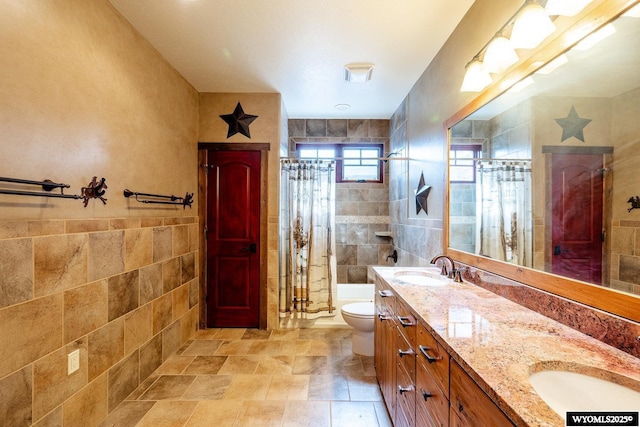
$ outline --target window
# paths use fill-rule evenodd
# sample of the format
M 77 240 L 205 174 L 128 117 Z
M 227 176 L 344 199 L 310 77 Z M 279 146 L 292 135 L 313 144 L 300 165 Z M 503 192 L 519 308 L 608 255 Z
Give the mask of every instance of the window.
M 482 145 L 452 145 L 450 148 L 450 162 L 449 164 L 450 182 L 455 183 L 475 183 L 476 171 L 476 159 L 480 157 L 482 149 Z
M 297 149 L 298 155 L 299 158 L 310 159 L 326 159 L 328 160 L 335 159 L 336 155 L 335 147 L 331 146 L 330 147 L 314 146 L 301 146 L 299 145 Z
M 380 159 L 383 154 L 383 146 L 378 144 L 344 144 L 332 145 L 320 144 L 316 145 L 312 144 L 297 144 L 296 148 L 299 158 L 310 159 L 336 159 L 336 182 L 383 182 L 383 163 Z
M 342 181 L 381 181 L 380 171 L 381 169 L 380 164 L 381 150 L 377 147 L 343 147 L 342 152 L 343 157 L 342 164 Z

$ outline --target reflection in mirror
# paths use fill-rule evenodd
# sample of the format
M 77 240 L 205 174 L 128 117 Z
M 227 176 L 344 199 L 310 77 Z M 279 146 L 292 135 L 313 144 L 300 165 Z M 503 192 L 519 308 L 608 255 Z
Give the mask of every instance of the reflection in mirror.
M 640 295 L 640 209 L 633 209 L 640 191 L 640 17 L 622 16 L 606 27 L 608 36 L 589 47 L 579 44 L 526 79 L 529 86 L 517 85 L 450 128 L 449 206 L 449 247 L 466 252 Z

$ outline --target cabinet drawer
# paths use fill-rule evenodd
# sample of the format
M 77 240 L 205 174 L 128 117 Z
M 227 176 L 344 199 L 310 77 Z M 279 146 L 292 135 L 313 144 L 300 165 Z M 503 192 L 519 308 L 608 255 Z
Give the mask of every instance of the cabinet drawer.
M 396 331 L 397 331 L 396 338 L 396 359 L 398 364 L 402 365 L 414 383 L 416 364 L 416 351 L 410 344 L 405 337 L 401 326 L 397 326 Z
M 374 325 L 374 362 L 376 374 L 384 400 L 391 418 L 394 419 L 396 411 L 396 393 L 397 395 L 396 372 L 397 330 L 395 324 L 395 320 L 393 313 L 395 297 L 392 292 L 385 283 L 376 277 L 376 293 L 375 297 L 376 307 L 376 319 Z M 379 291 L 389 291 L 380 293 Z
M 450 393 L 451 415 L 452 425 L 469 426 L 484 426 L 507 427 L 514 425 L 504 414 L 482 390 L 466 373 L 457 363 L 452 362 L 450 368 Z
M 379 314 L 384 314 L 392 317 L 395 310 L 396 300 L 395 295 L 391 289 L 383 283 L 379 281 L 376 281 L 376 288 L 375 303 L 378 310 Z
M 395 416 L 393 423 L 393 427 L 414 427 L 413 425 L 409 423 L 409 422 L 402 411 L 398 411 Z
M 408 374 L 399 360 L 396 367 L 397 371 L 397 390 L 396 401 L 397 399 L 396 412 L 403 413 L 410 426 L 414 426 L 415 414 L 416 390 L 413 377 Z
M 421 364 L 417 364 L 416 371 L 417 371 L 416 382 L 416 419 L 424 418 L 426 414 L 432 423 L 426 425 L 434 425 L 438 427 L 448 426 L 449 422 L 449 401 L 426 368 Z
M 417 324 L 417 342 L 416 351 L 418 360 L 429 372 L 446 397 L 449 398 L 449 355 L 445 350 L 435 339 L 429 331 L 421 324 Z
M 396 319 L 399 328 L 401 328 L 403 333 L 411 346 L 415 349 L 416 339 L 416 332 L 417 322 L 415 317 L 403 304 L 398 301 L 395 308 Z
M 418 391 L 416 406 L 416 422 L 415 427 L 441 427 L 441 425 L 436 423 L 427 412 L 420 407 L 419 399 L 421 398 Z

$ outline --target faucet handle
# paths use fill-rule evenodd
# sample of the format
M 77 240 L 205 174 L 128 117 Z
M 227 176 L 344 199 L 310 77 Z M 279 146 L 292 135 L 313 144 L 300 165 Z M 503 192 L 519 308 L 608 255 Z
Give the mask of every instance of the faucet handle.
M 454 272 L 454 282 L 459 283 L 463 283 L 463 280 L 461 276 L 462 271 L 465 271 L 469 268 L 465 267 L 460 267 L 462 268 L 455 269 Z
M 448 276 L 448 272 L 445 263 L 441 263 L 441 270 L 440 275 L 449 277 Z

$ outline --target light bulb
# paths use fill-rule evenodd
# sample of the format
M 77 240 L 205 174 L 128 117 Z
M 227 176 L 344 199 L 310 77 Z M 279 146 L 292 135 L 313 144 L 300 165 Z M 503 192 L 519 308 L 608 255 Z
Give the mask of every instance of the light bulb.
M 501 73 L 506 70 L 519 59 L 512 46 L 510 41 L 505 36 L 497 36 L 488 45 L 484 55 L 483 62 L 486 71 L 490 73 Z
M 479 92 L 481 91 L 492 82 L 492 80 L 488 73 L 484 68 L 482 62 L 476 59 L 474 59 L 467 67 L 461 89 L 461 92 Z
M 529 49 L 534 48 L 549 35 L 554 32 L 556 28 L 549 17 L 546 13 L 544 8 L 536 3 L 532 2 L 528 2 L 523 7 L 515 21 L 510 39 L 514 48 L 525 48 Z

